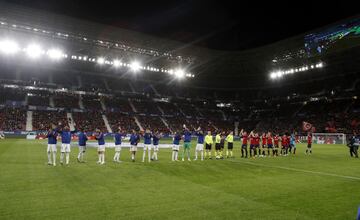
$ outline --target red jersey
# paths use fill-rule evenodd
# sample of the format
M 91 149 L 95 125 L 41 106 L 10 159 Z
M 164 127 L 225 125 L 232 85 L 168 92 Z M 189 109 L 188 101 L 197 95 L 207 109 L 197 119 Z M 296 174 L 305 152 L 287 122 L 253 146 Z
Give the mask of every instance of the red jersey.
M 279 143 L 279 138 L 276 134 L 276 136 L 274 136 L 274 143 L 277 147 Z
M 273 144 L 272 140 L 273 141 L 271 136 L 268 136 L 267 139 L 267 144 L 270 145 L 268 144 L 272 145 Z
M 287 144 L 287 137 L 288 136 L 284 135 L 282 137 L 281 144 L 282 142 L 282 146 L 286 146 Z
M 242 143 L 243 145 L 247 145 L 248 139 L 248 135 L 243 135 L 242 138 Z M 252 140 L 251 136 L 250 139 Z M 252 144 L 252 143 L 251 142 L 251 144 Z
M 262 145 L 266 145 L 266 136 L 264 134 L 262 137 Z
M 260 137 L 258 136 L 256 137 L 255 138 L 255 145 L 259 145 L 260 143 Z
M 313 136 L 309 135 L 307 137 L 307 143 L 310 144 L 312 143 L 312 137 Z

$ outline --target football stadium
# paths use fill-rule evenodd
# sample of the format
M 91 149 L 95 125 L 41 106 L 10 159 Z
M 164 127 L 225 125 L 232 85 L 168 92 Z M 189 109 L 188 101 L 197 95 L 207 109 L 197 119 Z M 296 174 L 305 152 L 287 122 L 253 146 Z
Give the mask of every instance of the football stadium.
M 139 3 L 119 2 L 120 15 L 105 11 L 94 15 L 93 11 L 119 7 L 105 2 L 98 2 L 99 8 L 88 1 L 67 3 L 60 1 L 0 1 L 0 219 L 287 219 L 360 219 L 360 161 L 358 157 L 360 138 L 360 16 L 350 9 L 342 14 L 328 16 L 307 16 L 317 24 L 300 23 L 287 18 L 295 27 L 280 24 L 276 27 L 274 18 L 264 16 L 257 20 L 251 11 L 236 18 L 243 21 L 232 24 L 229 19 L 237 6 L 217 1 L 199 4 L 191 1 L 174 3 L 164 2 L 159 6 L 154 2 L 133 11 Z M 201 27 L 207 30 L 211 34 L 203 34 Z M 235 35 L 235 31 L 249 36 Z

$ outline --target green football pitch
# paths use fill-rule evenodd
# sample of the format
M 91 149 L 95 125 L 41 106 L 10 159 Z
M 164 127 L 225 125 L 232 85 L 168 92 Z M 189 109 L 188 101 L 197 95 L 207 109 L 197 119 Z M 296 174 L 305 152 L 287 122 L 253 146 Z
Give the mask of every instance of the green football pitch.
M 20 139 L 0 140 L 0 219 L 193 219 L 332 219 L 355 219 L 360 200 L 360 159 L 349 158 L 347 146 L 338 145 L 313 145 L 313 155 L 309 156 L 304 155 L 305 145 L 298 144 L 297 155 L 291 155 L 287 157 L 246 159 L 240 158 L 239 142 L 235 144 L 235 159 L 176 162 L 170 162 L 171 154 L 170 150 L 161 149 L 158 162 L 148 163 L 139 162 L 143 151 L 138 151 L 136 163 L 131 162 L 128 149 L 124 149 L 121 154 L 122 163 L 116 164 L 111 161 L 115 150 L 109 148 L 106 152 L 106 165 L 96 165 L 97 155 L 95 149 L 88 149 L 86 157 L 87 163 L 76 163 L 77 148 L 73 147 L 69 166 L 47 166 L 46 141 L 28 141 Z

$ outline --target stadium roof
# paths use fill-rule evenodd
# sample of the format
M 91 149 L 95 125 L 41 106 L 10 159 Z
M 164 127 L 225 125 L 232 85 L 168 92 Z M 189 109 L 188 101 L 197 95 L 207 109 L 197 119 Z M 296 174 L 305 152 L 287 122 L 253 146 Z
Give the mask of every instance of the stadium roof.
M 228 88 L 239 88 L 240 83 L 242 88 L 251 87 L 264 86 L 269 80 L 269 72 L 276 68 L 290 68 L 294 66 L 307 64 L 312 62 L 315 63 L 326 60 L 329 54 L 324 54 L 312 56 L 304 56 L 304 52 L 299 51 L 304 48 L 304 37 L 312 33 L 320 32 L 328 27 L 315 30 L 302 34 L 264 46 L 248 50 L 240 51 L 224 51 L 214 50 L 157 37 L 142 33 L 112 26 L 86 21 L 79 19 L 38 10 L 16 5 L 4 3 L 0 3 L 0 18 L 43 28 L 69 33 L 81 34 L 95 38 L 105 40 L 118 40 L 132 46 L 139 47 L 151 50 L 157 50 L 167 53 L 172 53 L 176 56 L 190 57 L 194 60 L 189 67 L 190 71 L 196 73 L 196 79 L 187 85 L 201 87 Z M 332 50 L 336 61 L 336 53 L 345 49 L 356 47 L 360 45 L 359 38 L 351 40 L 349 44 L 343 44 Z M 78 50 L 88 50 L 86 51 L 99 50 L 92 45 L 88 47 L 73 45 Z M 280 62 L 282 56 L 287 56 L 290 54 L 291 59 L 287 59 L 283 62 Z M 343 21 L 330 25 L 330 26 L 343 24 Z M 352 20 L 358 21 L 358 17 L 353 17 Z M 149 62 L 154 61 L 150 57 Z M 274 64 L 274 60 L 279 61 Z
M 249 49 L 261 46 L 294 36 L 352 16 L 358 13 L 355 7 L 350 7 L 346 4 L 324 4 L 320 2 L 308 1 L 295 2 L 290 5 L 286 5 L 282 2 L 254 2 L 244 1 L 238 6 L 232 1 L 222 0 L 192 1 L 159 0 L 138 2 L 134 1 L 118 2 L 110 0 L 96 1 L 72 0 L 34 0 L 30 1 L 24 0 L 2 0 L 52 12 L 132 30 L 182 42 L 188 44 L 194 44 L 218 50 L 240 50 Z

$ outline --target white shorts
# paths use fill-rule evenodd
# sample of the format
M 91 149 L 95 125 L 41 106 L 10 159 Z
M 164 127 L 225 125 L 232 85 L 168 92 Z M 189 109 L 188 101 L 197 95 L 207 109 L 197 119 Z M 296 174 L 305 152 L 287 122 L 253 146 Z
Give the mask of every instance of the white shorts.
M 86 150 L 86 146 L 79 146 L 79 152 L 85 152 Z
M 56 152 L 57 151 L 56 144 L 48 144 L 47 148 L 47 152 Z
M 70 152 L 70 144 L 66 144 L 62 143 L 61 146 L 61 151 L 62 153 L 69 152 Z
M 120 152 L 122 148 L 121 144 L 119 145 L 115 145 L 115 152 Z
M 133 151 L 131 152 L 136 151 L 137 151 L 137 146 L 135 145 L 131 145 L 130 147 L 130 151 Z
M 98 145 L 98 152 L 105 152 L 105 145 Z
M 196 151 L 203 151 L 204 149 L 204 144 L 199 144 L 199 142 L 196 146 Z
M 159 145 L 153 145 L 153 150 L 157 152 L 159 151 Z
M 179 151 L 180 147 L 180 145 L 176 145 L 174 144 L 172 149 L 178 151 Z
M 151 151 L 152 147 L 152 145 L 150 144 L 144 144 L 143 146 L 143 150 L 146 151 L 147 150 Z

